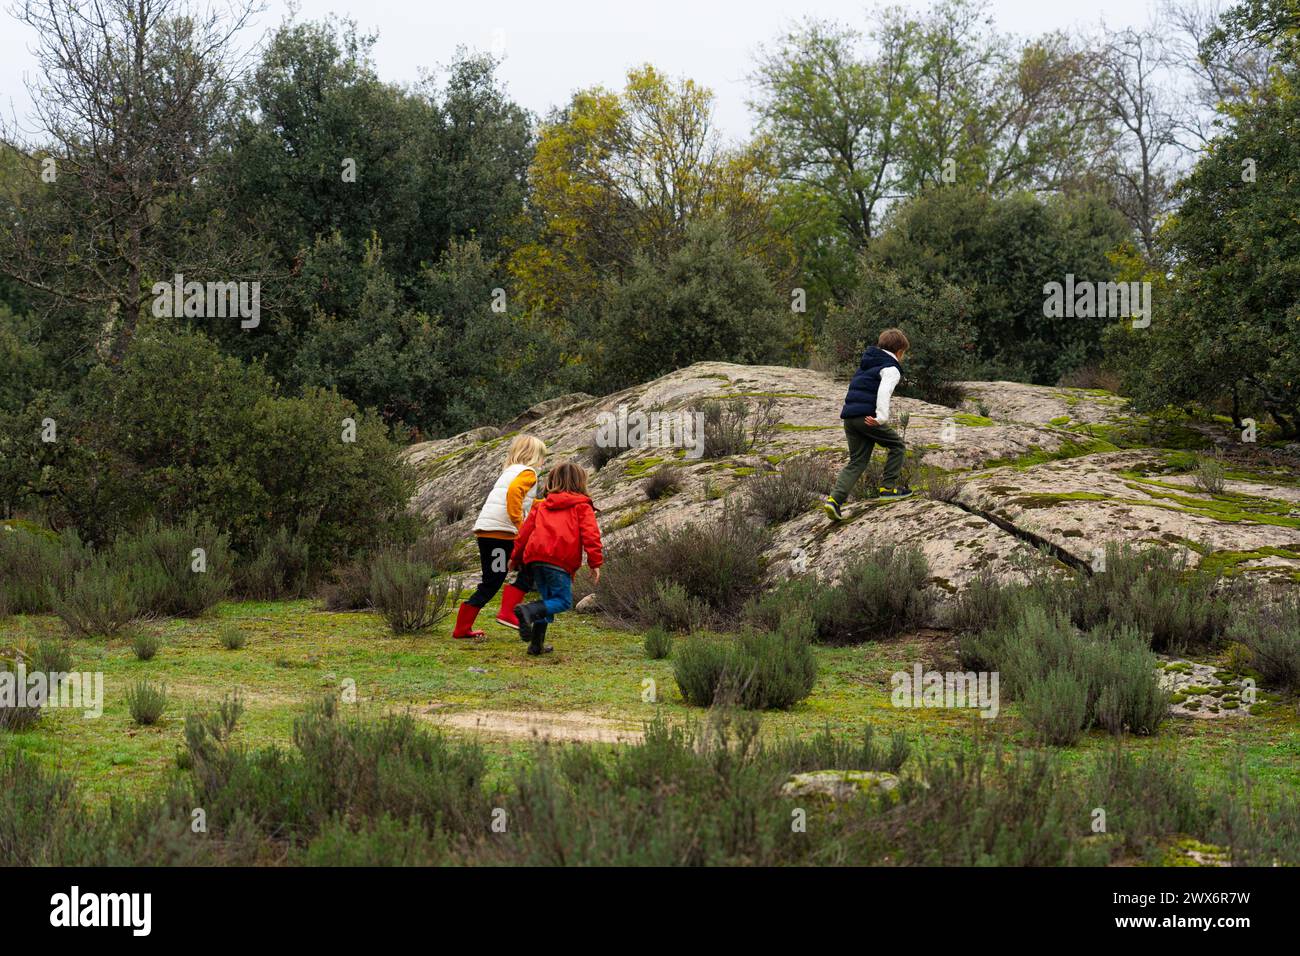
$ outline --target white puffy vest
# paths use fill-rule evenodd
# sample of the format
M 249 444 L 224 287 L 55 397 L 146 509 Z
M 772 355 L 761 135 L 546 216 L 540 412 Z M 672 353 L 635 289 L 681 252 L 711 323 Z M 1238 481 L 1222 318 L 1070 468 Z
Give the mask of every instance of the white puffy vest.
M 506 467 L 495 483 L 480 512 L 473 528 L 476 533 L 483 531 L 517 533 L 517 528 L 510 519 L 507 508 L 507 494 L 509 486 L 522 471 L 532 471 L 536 477 L 536 469 L 524 464 L 514 464 Z M 537 486 L 536 480 L 533 487 L 529 489 L 522 503 L 523 516 L 526 517 L 535 497 Z

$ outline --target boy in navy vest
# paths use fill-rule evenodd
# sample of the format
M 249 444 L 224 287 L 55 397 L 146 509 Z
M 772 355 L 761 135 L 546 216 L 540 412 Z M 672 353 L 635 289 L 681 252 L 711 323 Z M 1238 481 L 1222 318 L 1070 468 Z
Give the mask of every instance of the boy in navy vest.
M 851 458 L 839 474 L 833 490 L 823 506 L 832 520 L 843 520 L 841 508 L 868 464 L 876 443 L 887 449 L 887 457 L 879 494 L 880 499 L 897 499 L 909 497 L 912 490 L 898 484 L 905 458 L 905 442 L 889 425 L 891 396 L 901 377 L 901 363 L 911 344 L 901 329 L 893 328 L 881 332 L 877 345 L 868 347 L 850 384 L 841 414 Z

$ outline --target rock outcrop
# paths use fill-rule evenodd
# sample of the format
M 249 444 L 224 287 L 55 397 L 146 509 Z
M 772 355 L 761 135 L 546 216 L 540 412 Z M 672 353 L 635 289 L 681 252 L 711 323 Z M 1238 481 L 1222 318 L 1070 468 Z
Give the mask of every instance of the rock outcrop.
M 1051 561 L 1085 567 L 1108 542 L 1149 543 L 1184 551 L 1192 563 L 1290 581 L 1300 580 L 1300 486 L 1293 460 L 1277 454 L 1268 468 L 1231 467 L 1222 493 L 1199 491 L 1189 470 L 1195 459 L 1185 449 L 1229 442 L 1227 429 L 1214 423 L 1151 423 L 1130 413 L 1124 400 L 1103 391 L 975 381 L 963 385 L 967 397 L 958 410 L 905 398 L 896 399 L 896 428 L 905 413 L 908 448 L 951 487 L 940 499 L 921 496 L 893 503 L 849 502 L 846 521 L 833 525 L 816 509 L 774 527 L 773 574 L 781 575 L 792 565 L 833 572 L 849 555 L 885 543 L 913 543 L 928 555 L 935 589 L 953 594 L 986 569 L 1001 576 L 1020 574 L 1028 562 Z M 622 413 L 691 414 L 709 400 L 744 402 L 754 423 L 764 417 L 755 446 L 743 454 L 695 459 L 693 450 L 659 445 L 604 450 L 609 460 L 593 475 L 592 488 L 609 550 L 643 530 L 717 516 L 728 501 L 744 503 L 746 483 L 797 455 L 823 456 L 837 468 L 846 458 L 839 414 L 845 385 L 826 374 L 802 369 L 702 363 L 601 399 L 579 394 L 548 400 L 515 420 L 547 443 L 552 463 L 572 457 L 592 468 L 597 427 Z M 420 477 L 412 507 L 428 515 L 445 515 L 449 501 L 470 505 L 460 523 L 468 539 L 474 513 L 498 474 L 507 442 L 515 431 L 480 428 L 454 437 L 412 446 L 405 455 Z M 677 468 L 681 486 L 674 492 L 651 502 L 642 485 L 658 468 Z

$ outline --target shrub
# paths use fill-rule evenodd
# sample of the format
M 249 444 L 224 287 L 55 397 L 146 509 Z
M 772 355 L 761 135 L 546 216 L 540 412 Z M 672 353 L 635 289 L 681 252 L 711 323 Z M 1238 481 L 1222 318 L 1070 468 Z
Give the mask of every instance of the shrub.
M 141 661 L 150 661 L 156 656 L 162 645 L 162 640 L 158 634 L 144 628 L 138 628 L 133 634 L 131 640 L 132 648 L 136 658 Z
M 674 676 L 685 701 L 699 706 L 734 705 L 749 709 L 785 709 L 810 695 L 816 676 L 816 662 L 808 639 L 810 630 L 804 617 L 791 615 L 777 631 L 746 630 L 737 638 L 695 638 L 684 643 L 674 656 Z
M 370 559 L 363 557 L 335 566 L 318 591 L 318 596 L 326 610 L 338 611 L 362 610 L 371 607 Z
M 301 518 L 295 531 L 282 526 L 268 532 L 262 532 L 255 536 L 249 557 L 236 565 L 234 579 L 235 591 L 245 597 L 259 599 L 300 598 L 307 591 L 312 573 L 310 537 L 315 526 L 315 518 Z
M 29 729 L 37 723 L 41 715 L 41 706 L 22 706 L 0 703 L 0 730 L 20 733 Z
M 230 651 L 242 649 L 247 645 L 248 635 L 237 625 L 228 623 L 221 626 L 218 630 L 218 641 L 223 648 Z
M 904 813 L 894 815 L 887 828 L 893 854 L 912 865 L 983 866 L 1030 866 L 1099 865 L 1109 861 L 1105 845 L 1081 840 L 1079 820 L 1087 820 L 1092 806 L 1048 751 L 1013 752 L 976 745 L 974 752 L 934 758 L 924 756 L 920 770 L 927 784 L 911 793 Z
M 1022 692 L 1022 713 L 1029 724 L 1034 727 L 1043 743 L 1061 746 L 1070 746 L 1077 742 L 1088 724 L 1087 686 L 1075 675 L 1062 667 L 1027 676 Z
M 728 702 L 735 704 L 739 695 L 738 685 L 748 676 L 745 660 L 735 639 L 698 636 L 679 644 L 673 657 L 674 678 L 685 702 L 699 706 L 712 706 L 720 691 L 725 687 L 733 699 Z
M 71 582 L 76 571 L 84 567 L 90 560 L 90 552 L 74 531 L 68 530 L 56 536 L 3 525 L 0 529 L 0 594 L 8 612 L 14 614 L 45 613 L 51 611 L 51 588 L 57 595 Z
M 674 495 L 680 490 L 683 481 L 681 468 L 671 465 L 662 465 L 650 476 L 642 482 L 642 489 L 647 498 L 651 501 L 656 501 Z
M 622 865 L 695 866 L 745 862 L 753 866 L 813 861 L 818 842 L 789 839 L 792 803 L 779 792 L 787 773 L 771 752 L 762 747 L 752 715 L 712 714 L 703 724 L 671 725 L 659 718 L 648 724 L 643 742 L 602 755 L 593 749 L 539 750 L 536 760 L 520 765 L 510 780 L 512 832 L 520 837 L 512 847 L 500 841 L 485 843 L 493 858 L 516 865 Z
M 417 821 L 400 821 L 384 814 L 376 820 L 366 820 L 354 829 L 352 824 L 343 820 L 327 822 L 294 861 L 294 865 L 344 867 L 438 866 L 453 862 L 446 834 L 439 832 L 431 834 Z
M 1160 686 L 1156 671 L 1157 661 L 1141 633 L 1131 626 L 1100 625 L 1085 634 L 1079 634 L 1066 614 L 1031 604 L 1023 612 L 974 637 L 963 640 L 962 659 L 979 661 L 985 669 L 1000 671 L 1000 686 L 1010 697 L 1023 701 L 1025 717 L 1049 743 L 1070 743 L 1089 727 L 1096 723 L 1110 732 L 1154 733 L 1167 713 L 1169 696 Z
M 70 583 L 58 594 L 51 585 L 49 599 L 54 611 L 72 634 L 90 637 L 116 635 L 141 612 L 140 583 L 129 568 L 113 566 L 109 558 L 101 555 L 95 558 L 84 568 L 75 572 Z
M 21 706 L 15 701 L 0 701 L 0 730 L 6 730 L 14 732 L 21 732 L 28 729 L 39 721 L 43 701 L 32 701 L 29 696 L 25 702 L 34 706 Z M 13 666 L 8 660 L 0 659 L 0 673 L 8 673 L 14 670 Z
M 1072 615 L 1076 624 L 1085 630 L 1108 621 L 1118 625 L 1131 625 L 1147 636 L 1154 650 L 1177 652 L 1190 648 L 1212 646 L 1223 636 L 1229 619 L 1229 602 L 1225 595 L 1215 593 L 1215 577 L 1203 571 L 1187 569 L 1186 558 L 1158 548 L 1140 550 L 1111 543 L 1105 548 L 1104 569 L 1089 576 L 1080 575 L 1071 591 Z
M 930 614 L 931 598 L 924 589 L 929 579 L 928 561 L 918 548 L 886 546 L 854 559 L 845 567 L 839 587 L 824 591 L 815 600 L 812 608 L 819 642 L 846 643 L 897 635 L 922 625 Z
M 127 690 L 126 700 L 132 719 L 138 724 L 144 726 L 154 726 L 161 718 L 167 706 L 168 696 L 165 687 L 146 681 L 138 681 Z
M 438 510 L 445 524 L 452 525 L 464 519 L 469 512 L 470 505 L 466 500 L 458 498 L 449 498 L 441 501 L 438 506 Z
M 448 612 L 455 596 L 450 579 L 446 577 L 432 580 L 433 570 L 429 564 L 412 557 L 407 552 L 392 549 L 377 553 L 371 567 L 371 602 L 395 634 L 411 633 L 425 630 L 433 626 Z
M 644 637 L 644 647 L 647 658 L 658 660 L 670 656 L 673 644 L 673 637 L 670 632 L 659 626 L 649 628 Z
M 408 550 L 413 559 L 426 564 L 436 571 L 460 570 L 464 565 L 460 558 L 462 537 L 446 526 L 427 525 L 418 532 L 415 540 Z
M 746 484 L 750 507 L 767 521 L 773 523 L 782 523 L 800 515 L 831 490 L 835 475 L 833 468 L 825 459 L 810 455 L 802 455 L 783 461 L 779 471 L 750 479 Z
M 92 368 L 59 430 L 78 435 L 79 442 L 59 451 L 69 459 L 38 478 L 34 492 L 50 502 L 54 520 L 73 527 L 100 546 L 152 516 L 171 521 L 190 513 L 231 534 L 235 550 L 246 554 L 257 533 L 318 516 L 311 537 L 312 550 L 322 566 L 378 538 L 404 514 L 409 495 L 408 474 L 382 420 L 332 391 L 307 387 L 300 396 L 283 395 L 262 367 L 242 364 L 200 333 L 154 322 L 135 337 L 121 364 Z M 339 441 L 343 420 L 356 421 L 355 441 Z M 37 458 L 28 465 L 40 473 Z
M 709 615 L 709 610 L 703 601 L 689 594 L 683 586 L 673 581 L 657 581 L 648 605 L 644 611 L 646 617 L 661 626 L 675 632 L 686 633 L 702 628 Z
M 792 609 L 798 608 L 811 616 L 811 607 L 818 594 L 827 586 L 815 572 L 787 577 L 770 589 L 757 595 L 746 604 L 742 611 L 742 619 L 751 626 L 774 630 Z
M 181 522 L 171 525 L 163 524 L 152 518 L 137 532 L 119 537 L 109 555 L 114 565 L 128 572 L 135 588 L 140 611 L 179 617 L 196 617 L 208 610 L 225 597 L 231 585 L 232 559 L 228 536 L 220 533 L 210 524 L 191 515 Z
M 690 601 L 712 620 L 725 620 L 761 589 L 766 568 L 765 552 L 771 535 L 728 504 L 720 517 L 666 528 L 662 527 L 643 535 L 611 554 L 602 570 L 599 588 L 601 606 L 616 618 L 632 622 L 658 624 L 659 597 L 662 585 L 677 585 Z
M 1222 494 L 1225 488 L 1226 472 L 1222 459 L 1216 456 L 1199 458 L 1194 479 L 1195 488 L 1207 494 L 1214 495 Z
M 76 831 L 84 828 L 83 813 L 71 778 L 56 770 L 49 769 L 36 759 L 18 751 L 0 758 L 0 841 L 0 866 L 47 866 L 64 862 L 59 857 L 58 847 Z M 0 727 L 4 727 L 9 709 L 0 706 Z
M 1290 594 L 1277 603 L 1263 606 L 1253 613 L 1236 618 L 1228 632 L 1230 637 L 1248 649 L 1251 666 L 1257 671 L 1262 681 L 1271 686 L 1294 692 L 1300 691 L 1300 597 Z
M 775 398 L 764 398 L 751 407 L 748 401 L 739 397 L 726 400 L 711 399 L 704 402 L 696 409 L 703 421 L 703 458 L 717 458 L 748 454 L 757 444 L 770 440 L 779 421 Z
M 742 696 L 742 705 L 750 709 L 787 709 L 810 695 L 816 682 L 817 667 L 810 641 L 812 634 L 811 624 L 801 615 L 795 614 L 787 617 L 776 631 L 752 630 L 742 633 L 739 640 L 742 651 L 752 662 L 752 671 L 748 679 L 749 692 Z
M 607 441 L 608 436 L 605 429 L 598 429 L 593 435 L 589 451 L 594 471 L 598 471 L 615 458 L 632 449 L 636 446 L 626 441 L 619 441 L 617 435 L 614 442 Z
M 67 673 L 72 670 L 73 662 L 71 649 L 65 642 L 51 639 L 39 641 L 32 656 L 32 665 L 36 671 L 48 674 Z
M 1170 694 L 1162 688 L 1155 674 L 1157 660 L 1147 647 L 1142 637 L 1134 631 L 1128 630 L 1093 645 L 1094 672 L 1091 676 L 1091 691 L 1095 696 L 1092 705 L 1095 722 L 1114 736 L 1125 732 L 1145 735 L 1155 733 L 1168 713 Z
M 910 755 L 911 749 L 906 737 L 901 731 L 895 731 L 885 744 L 876 739 L 872 725 L 864 726 L 863 736 L 857 741 L 832 734 L 828 727 L 810 739 L 794 737 L 780 739 L 773 749 L 782 766 L 792 773 L 829 769 L 898 772 Z
M 1121 840 L 1121 847 L 1131 853 L 1140 852 L 1166 840 L 1169 834 L 1199 834 L 1205 839 L 1214 828 L 1213 798 L 1204 799 L 1205 783 L 1197 774 L 1189 773 L 1176 757 L 1158 750 L 1149 750 L 1140 758 L 1128 750 L 1116 747 L 1100 752 L 1087 772 L 1083 787 L 1097 806 L 1105 807 L 1107 831 Z
M 963 482 L 957 474 L 932 466 L 921 466 L 919 478 L 916 484 L 927 498 L 946 503 L 953 503 L 960 499 L 963 486 Z
M 974 632 L 995 626 L 1003 621 L 1014 604 L 1014 595 L 1023 590 L 1023 585 L 1001 581 L 990 569 L 985 568 L 959 593 L 949 606 L 947 613 L 947 623 L 949 627 L 962 632 Z
M 598 745 L 539 746 L 489 779 L 482 744 L 443 735 L 407 715 L 379 719 L 343 718 L 337 702 L 328 698 L 295 721 L 291 745 L 251 749 L 232 739 L 241 705 L 228 697 L 217 711 L 187 715 L 178 776 L 164 793 L 117 801 L 100 811 L 85 807 L 68 778 L 17 752 L 0 758 L 0 865 L 114 865 L 298 863 L 540 865 L 881 864 L 904 865 L 1097 865 L 1134 859 L 1158 864 L 1171 839 L 1189 837 L 1227 847 L 1233 864 L 1270 865 L 1300 863 L 1300 806 L 1291 795 L 1268 798 L 1245 782 L 1232 790 L 1207 785 L 1197 767 L 1158 750 L 1139 756 L 1118 747 L 1086 754 L 1066 768 L 1053 754 L 976 744 L 950 753 L 929 748 L 891 794 L 816 808 L 781 791 L 790 772 L 852 768 L 896 773 L 911 759 L 905 738 L 878 739 L 868 726 L 855 740 L 822 733 L 811 739 L 763 740 L 757 715 L 715 708 L 704 720 L 669 723 L 658 714 L 640 741 L 612 749 Z M 218 840 L 194 840 L 189 830 L 190 807 L 203 806 Z M 790 839 L 791 810 L 805 806 L 816 824 L 801 839 Z M 490 833 L 487 823 L 498 806 L 509 814 L 509 836 Z M 1089 833 L 1090 810 L 1106 807 L 1108 837 Z
M 789 579 L 746 610 L 751 619 L 770 625 L 790 608 L 797 607 L 812 621 L 814 640 L 819 643 L 841 645 L 895 636 L 921 626 L 929 616 L 932 600 L 924 590 L 929 578 L 928 562 L 918 549 L 885 546 L 852 559 L 842 570 L 840 583 L 832 585 L 812 574 Z
M 243 695 L 237 690 L 232 694 L 227 694 L 214 711 L 195 711 L 186 715 L 184 729 L 185 749 L 177 754 L 178 766 L 182 769 L 195 769 L 201 764 L 206 766 L 220 760 L 220 747 L 225 744 L 233 733 L 244 711 Z
M 241 817 L 254 820 L 262 832 L 278 839 L 307 840 L 336 820 L 378 820 L 386 814 L 395 819 L 419 822 L 429 832 L 443 831 L 468 836 L 482 834 L 494 806 L 483 786 L 487 760 L 479 743 L 458 741 L 423 727 L 410 715 L 390 716 L 378 721 L 340 718 L 336 701 L 328 697 L 294 722 L 292 751 L 276 749 L 251 753 L 228 740 L 229 728 L 217 717 L 194 717 L 186 725 L 186 753 L 194 783 L 195 803 L 207 809 L 209 826 L 226 827 Z
M 1239 641 L 1233 641 L 1226 647 L 1224 655 L 1224 665 L 1226 669 L 1235 673 L 1248 673 L 1254 669 L 1254 665 L 1252 653 L 1247 645 Z M 1230 634 L 1235 633 L 1236 621 L 1230 630 Z

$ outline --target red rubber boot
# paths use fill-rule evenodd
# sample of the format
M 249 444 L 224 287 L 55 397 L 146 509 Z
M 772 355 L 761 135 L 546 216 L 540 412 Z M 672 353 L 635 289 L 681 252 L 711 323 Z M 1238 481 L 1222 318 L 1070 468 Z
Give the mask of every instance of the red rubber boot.
M 518 623 L 515 613 L 515 609 L 526 596 L 527 593 L 511 584 L 507 584 L 502 591 L 501 607 L 496 620 L 498 624 L 518 630 Z
M 473 630 L 472 627 L 480 609 L 468 603 L 462 603 L 459 608 L 452 636 L 453 638 L 462 639 L 480 638 L 485 636 L 485 632 L 481 630 Z

